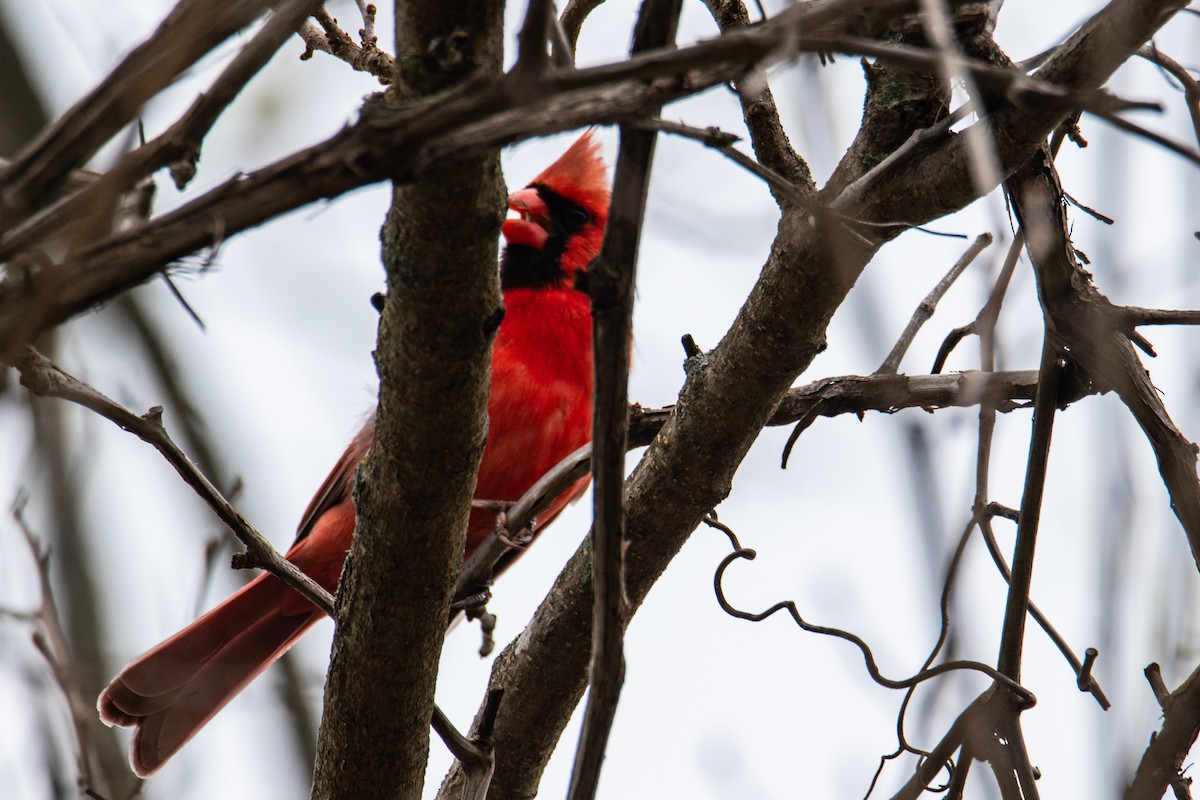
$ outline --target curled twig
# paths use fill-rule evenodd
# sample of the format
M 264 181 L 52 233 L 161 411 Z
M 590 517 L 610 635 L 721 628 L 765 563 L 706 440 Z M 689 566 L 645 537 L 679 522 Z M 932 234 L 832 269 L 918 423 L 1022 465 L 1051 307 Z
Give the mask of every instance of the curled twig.
M 729 539 L 734 551 L 722 559 L 714 574 L 714 588 L 719 605 L 729 615 L 752 622 L 762 621 L 780 611 L 787 611 L 799 627 L 807 632 L 831 636 L 847 641 L 856 646 L 862 653 L 869 676 L 879 685 L 891 689 L 904 689 L 949 672 L 963 670 L 975 671 L 987 676 L 1011 691 L 1022 707 L 1033 707 L 1037 698 L 1029 690 L 990 666 L 980 662 L 960 660 L 943 663 L 923 670 L 908 678 L 890 679 L 881 673 L 871 649 L 862 638 L 853 633 L 838 628 L 816 625 L 805 620 L 792 600 L 781 601 L 760 612 L 747 612 L 736 608 L 727 600 L 723 586 L 724 573 L 733 562 L 740 560 L 754 560 L 757 555 L 756 551 L 741 546 L 736 535 L 729 527 L 708 516 L 704 523 L 724 533 Z

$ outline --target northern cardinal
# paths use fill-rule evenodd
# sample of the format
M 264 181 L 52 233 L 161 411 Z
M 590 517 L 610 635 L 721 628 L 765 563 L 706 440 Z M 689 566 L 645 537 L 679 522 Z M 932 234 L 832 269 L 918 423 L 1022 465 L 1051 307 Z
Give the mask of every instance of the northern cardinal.
M 591 315 L 588 296 L 574 288 L 574 278 L 599 252 L 608 212 L 609 189 L 599 144 L 588 132 L 526 188 L 509 196 L 508 207 L 519 215 L 505 221 L 502 232 L 507 243 L 499 266 L 505 313 L 494 342 L 489 406 L 489 436 L 480 463 L 475 498 L 486 500 L 516 500 L 558 462 L 590 439 L 592 411 Z M 297 641 L 323 614 L 313 605 L 273 576 L 263 574 L 192 624 L 128 664 L 98 698 L 99 715 L 106 724 L 136 727 L 129 752 L 132 770 L 142 778 L 153 774 L 238 692 Z M 334 593 L 356 524 L 351 493 L 355 469 L 373 440 L 373 416 L 353 439 L 307 508 L 287 558 L 329 591 Z M 471 512 L 464 557 L 468 557 L 495 526 L 494 514 L 477 508 Z M 586 477 L 561 494 L 539 518 L 538 529 L 543 528 L 586 487 Z

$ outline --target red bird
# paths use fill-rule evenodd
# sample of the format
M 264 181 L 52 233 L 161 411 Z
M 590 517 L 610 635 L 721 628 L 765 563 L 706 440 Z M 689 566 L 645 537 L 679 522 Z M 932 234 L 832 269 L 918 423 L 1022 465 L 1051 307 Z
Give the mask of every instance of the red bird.
M 591 315 L 588 296 L 574 288 L 574 277 L 599 253 L 608 212 L 609 188 L 599 146 L 589 131 L 526 188 L 509 196 L 507 205 L 520 216 L 506 220 L 502 231 L 507 243 L 499 266 L 505 313 L 494 343 L 488 413 L 490 434 L 480 463 L 475 498 L 491 500 L 516 500 L 559 461 L 590 440 L 592 411 Z M 262 574 L 200 619 L 130 663 L 100 695 L 97 708 L 105 724 L 136 727 L 129 752 L 132 770 L 142 778 L 153 774 L 231 699 L 323 616 L 322 612 L 273 576 Z M 351 494 L 355 468 L 365 455 L 373 436 L 373 417 L 354 438 L 308 506 L 287 558 L 329 591 L 334 593 L 356 524 Z M 471 512 L 464 557 L 468 557 L 494 527 L 493 514 L 477 508 Z M 539 518 L 539 530 L 583 492 L 588 477 L 562 493 Z

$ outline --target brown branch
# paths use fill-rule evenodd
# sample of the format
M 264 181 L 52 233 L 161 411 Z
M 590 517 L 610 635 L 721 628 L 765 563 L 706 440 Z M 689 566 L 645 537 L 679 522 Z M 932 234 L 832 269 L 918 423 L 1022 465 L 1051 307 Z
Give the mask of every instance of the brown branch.
M 595 795 L 624 677 L 623 634 L 630 612 L 625 582 L 625 524 L 623 498 L 628 422 L 628 378 L 637 262 L 657 133 L 628 126 L 621 126 L 619 152 L 614 171 L 612 206 L 601 252 L 586 274 L 586 286 L 591 300 L 595 381 L 592 437 L 594 486 L 593 490 L 592 565 L 593 609 L 589 691 L 567 796 L 569 800 L 591 800 Z M 683 0 L 643 0 L 635 27 L 630 55 L 674 45 Z
M 544 73 L 550 62 L 547 46 L 551 24 L 555 17 L 553 0 L 531 0 L 527 7 L 525 17 L 518 34 L 518 53 L 516 62 L 511 71 L 513 76 L 525 76 L 535 80 Z
M 108 777 L 104 773 L 103 761 L 91 729 L 95 719 L 94 703 L 87 697 L 80 680 L 54 596 L 50 572 L 50 551 L 40 543 L 23 514 L 27 496 L 21 490 L 10 507 L 10 513 L 38 566 L 38 584 L 41 600 L 35 612 L 25 612 L 0 609 L 0 615 L 34 624 L 33 643 L 47 663 L 66 702 L 76 742 L 76 760 L 80 785 L 84 790 L 108 792 Z
M 121 233 L 82 250 L 65 263 L 36 266 L 27 262 L 0 281 L 0 341 L 9 358 L 38 332 L 149 278 L 168 264 L 290 210 L 388 177 L 401 182 L 415 179 L 446 158 L 472 150 L 593 123 L 616 122 L 736 77 L 750 64 L 811 48 L 828 46 L 837 29 L 828 27 L 862 0 L 833 0 L 794 6 L 765 23 L 686 48 L 656 50 L 619 64 L 569 72 L 514 86 L 506 80 L 478 80 L 434 98 L 397 107 L 369 101 L 357 123 L 328 140 L 256 172 L 234 178 L 202 196 L 136 230 Z M 15 256 L 14 233 L 0 240 L 0 260 Z M 873 238 L 885 239 L 897 233 L 894 227 L 875 230 Z M 908 216 L 907 212 L 889 216 L 888 225 Z M 908 6 L 897 0 L 882 5 L 899 9 Z M 1049 96 L 1062 97 L 1063 91 L 1047 89 Z M 69 222 L 56 213 L 56 224 Z M 850 201 L 838 198 L 842 209 Z
M 1190 798 L 1190 778 L 1183 775 L 1185 760 L 1200 732 L 1200 668 L 1195 669 L 1173 692 L 1167 692 L 1158 664 L 1151 664 L 1146 669 L 1147 678 L 1163 711 L 1163 721 L 1160 729 L 1151 739 L 1124 794 L 1124 800 L 1160 800 L 1170 787 L 1177 798 Z
M 808 165 L 793 148 L 784 128 L 765 73 L 760 69 L 755 69 L 737 82 L 735 86 L 756 158 L 763 168 L 782 177 L 792 192 L 809 201 L 815 193 L 816 185 Z M 747 9 L 741 0 L 705 0 L 705 4 L 723 34 L 751 25 Z M 782 199 L 790 199 L 772 182 L 772 191 L 778 202 Z
M 485 721 L 472 739 L 460 733 L 445 714 L 435 704 L 431 725 L 450 751 L 462 766 L 465 777 L 462 800 L 486 800 L 491 779 L 495 766 L 495 755 L 491 740 L 491 731 L 503 694 L 502 688 L 489 692 L 484 717 Z
M 630 125 L 658 130 L 698 141 L 722 154 L 741 167 L 767 183 L 772 193 L 802 208 L 823 213 L 823 209 L 811 194 L 803 191 L 783 176 L 746 155 L 733 146 L 738 139 L 736 135 L 722 131 L 717 127 L 699 128 L 661 119 L 635 120 Z
M 1129 306 L 1116 308 L 1116 315 L 1127 329 L 1132 329 L 1138 326 L 1147 325 L 1200 325 L 1200 310 L 1184 310 L 1158 309 Z
M 320 22 L 320 27 L 309 22 L 297 31 L 307 48 L 300 58 L 305 61 L 312 56 L 313 51 L 325 52 L 345 62 L 357 71 L 365 72 L 375 77 L 381 85 L 390 85 L 395 81 L 396 65 L 394 56 L 379 48 L 373 31 L 374 19 L 372 5 L 364 6 L 360 1 L 359 6 L 364 19 L 364 28 L 360 30 L 361 44 L 356 44 L 353 40 L 324 9 L 319 9 L 313 16 Z
M 1198 144 L 1200 144 L 1200 82 L 1182 65 L 1159 50 L 1150 43 L 1137 50 L 1137 55 L 1159 66 L 1180 82 L 1184 92 L 1186 105 L 1192 122 L 1193 128 Z
M 1031 599 L 1028 606 L 1029 614 L 1035 621 L 1059 651 L 1075 673 L 1077 685 L 1080 691 L 1091 693 L 1103 710 L 1111 709 L 1111 703 L 1091 671 L 1099 652 L 1093 648 L 1087 648 L 1084 661 L 1080 660 L 1061 633 L 1054 626 L 1046 615 Z M 980 520 L 980 528 L 987 549 L 997 569 L 1006 583 L 1011 582 L 1011 571 L 1006 563 L 989 519 Z M 1011 514 L 1013 521 L 1018 521 L 1019 515 L 1016 511 Z M 995 513 L 990 504 L 986 513 Z
M 901 360 L 922 326 L 933 314 L 938 304 L 957 279 L 982 251 L 992 243 L 994 237 L 989 232 L 978 235 L 973 243 L 948 272 L 921 302 L 896 343 L 880 367 L 876 370 L 876 374 L 896 374 Z
M 153 446 L 229 528 L 248 549 L 234 558 L 236 568 L 259 567 L 274 575 L 332 617 L 333 600 L 326 591 L 277 552 L 265 538 L 253 528 L 171 439 L 162 423 L 162 407 L 153 407 L 146 415 L 138 416 L 66 373 L 30 347 L 17 365 L 22 385 L 35 395 L 64 399 L 89 409 Z
M 93 183 L 103 177 L 103 173 L 84 169 L 80 169 L 69 173 L 63 177 L 61 189 L 66 192 L 75 192 L 86 188 Z M 13 161 L 7 158 L 0 158 L 0 176 L 4 175 L 12 167 Z
M 162 134 L 126 155 L 109 171 L 79 190 L 28 219 L 5 236 L 5 246 L 15 252 L 61 237 L 82 224 L 99 227 L 117 199 L 141 179 L 168 165 L 177 188 L 181 190 L 193 179 L 202 143 L 217 120 L 247 84 L 265 65 L 321 0 L 289 0 L 277 8 L 251 41 L 243 47 L 208 89 L 199 95 L 188 110 Z
M 1015 680 L 1020 681 L 1025 623 L 1028 615 L 1035 549 L 1045 484 L 1054 417 L 1058 402 L 1057 393 L 1061 369 L 1059 352 L 1048 336 L 1044 344 L 1034 408 L 1033 426 L 1023 491 L 998 662 L 998 669 Z
M 180 74 L 230 36 L 254 21 L 266 10 L 266 6 L 257 2 L 213 3 L 203 0 L 181 0 L 151 36 L 127 55 L 92 92 L 77 103 L 12 160 L 13 164 L 0 177 L 0 232 L 39 206 L 72 171 L 82 166 L 120 129 L 133 120 L 146 102 L 177 79 Z
M 1149 141 L 1192 162 L 1195 166 L 1200 166 L 1200 150 L 1182 143 L 1130 121 L 1107 109 L 1099 108 L 1088 108 L 1089 112 L 1119 129 Z
M 588 16 L 606 0 L 569 0 L 560 17 L 560 22 L 566 36 L 570 49 L 571 60 L 573 61 L 582 27 Z
M 1200 482 L 1196 474 L 1196 446 L 1176 427 L 1129 341 L 1120 313 L 1093 284 L 1076 259 L 1067 234 L 1067 223 L 1058 176 L 1045 151 L 1039 151 L 1007 183 L 1015 211 L 1024 228 L 1037 279 L 1039 296 L 1052 337 L 1070 348 L 1070 359 L 1081 367 L 1101 391 L 1115 390 L 1138 423 L 1154 451 L 1174 511 L 1183 528 L 1198 567 L 1200 563 Z

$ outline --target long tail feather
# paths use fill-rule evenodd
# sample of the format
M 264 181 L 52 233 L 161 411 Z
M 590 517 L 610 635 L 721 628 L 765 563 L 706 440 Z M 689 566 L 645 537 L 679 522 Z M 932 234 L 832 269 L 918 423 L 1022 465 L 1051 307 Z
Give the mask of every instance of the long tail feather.
M 135 773 L 144 778 L 154 773 L 249 682 L 287 650 L 322 614 L 309 604 L 285 602 L 293 592 L 272 576 L 263 575 L 183 630 L 128 665 L 99 696 L 98 707 L 102 721 L 110 725 L 136 727 L 129 756 Z

